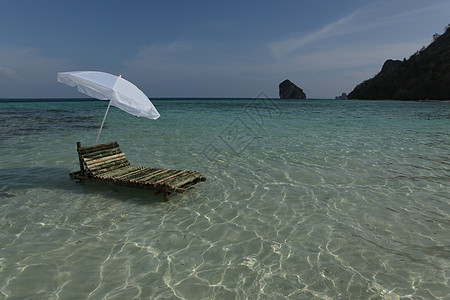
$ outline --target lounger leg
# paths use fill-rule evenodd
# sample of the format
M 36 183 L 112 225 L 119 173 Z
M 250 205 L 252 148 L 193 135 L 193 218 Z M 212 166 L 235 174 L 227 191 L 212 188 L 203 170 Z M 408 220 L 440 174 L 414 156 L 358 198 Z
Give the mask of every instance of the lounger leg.
M 164 192 L 164 200 L 165 202 L 169 201 L 169 197 L 171 193 L 169 192 Z
M 84 173 L 84 164 L 79 152 L 79 150 L 81 147 L 81 142 L 77 142 L 77 149 L 79 161 L 80 169 L 80 173 L 83 177 Z

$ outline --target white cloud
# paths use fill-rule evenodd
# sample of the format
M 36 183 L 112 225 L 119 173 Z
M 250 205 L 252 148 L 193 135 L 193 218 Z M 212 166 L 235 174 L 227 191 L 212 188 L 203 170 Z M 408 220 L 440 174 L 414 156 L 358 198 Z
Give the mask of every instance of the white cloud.
M 256 88 L 248 92 L 249 86 L 256 86 L 254 78 L 244 74 L 248 69 L 248 65 L 240 59 L 216 49 L 206 49 L 208 45 L 199 46 L 195 43 L 183 41 L 177 41 L 171 43 L 145 46 L 140 49 L 136 55 L 123 61 L 126 68 L 123 74 L 141 87 L 151 97 L 182 97 L 188 95 L 192 97 L 251 97 L 261 91 Z
M 17 73 L 17 72 L 10 68 L 6 67 L 0 67 L 0 74 L 2 74 L 7 77 L 7 78 L 12 79 L 19 81 L 23 81 L 25 79 Z M 1 77 L 0 75 L 0 79 L 1 81 Z
M 327 24 L 318 30 L 305 34 L 296 34 L 296 37 L 289 37 L 269 44 L 268 48 L 275 58 L 280 59 L 304 50 L 308 46 L 314 45 L 319 47 L 330 38 L 347 36 L 352 35 L 352 44 L 368 41 L 375 45 L 383 41 L 388 40 L 389 32 L 393 27 L 398 28 L 405 26 L 407 31 L 411 29 L 419 20 L 424 19 L 429 23 L 429 16 L 433 14 L 437 18 L 447 14 L 450 9 L 450 3 L 438 3 L 438 4 L 422 7 L 418 9 L 412 9 L 408 11 L 404 11 L 396 12 L 393 7 L 387 5 L 382 9 L 375 4 L 371 4 L 360 8 L 336 21 Z M 379 29 L 385 27 L 387 35 Z M 430 37 L 432 33 L 429 33 Z M 377 31 L 372 30 L 377 29 Z
M 130 59 L 123 60 L 124 65 L 131 67 L 138 67 L 140 68 L 148 66 L 153 66 L 158 63 L 165 62 L 165 63 L 169 62 L 172 63 L 174 59 L 178 60 L 183 52 L 188 52 L 193 48 L 192 44 L 182 41 L 176 41 L 166 44 L 160 44 L 152 45 L 141 47 L 139 51 L 135 56 Z
M 327 24 L 317 31 L 301 36 L 293 38 L 289 38 L 269 44 L 269 48 L 274 55 L 278 58 L 282 57 L 311 43 L 324 39 L 336 36 L 347 34 L 353 32 L 363 30 L 358 27 L 349 27 L 348 25 L 352 23 L 362 12 L 360 9 L 334 22 Z
M 390 59 L 400 59 L 407 58 L 422 46 L 423 46 L 423 42 L 411 42 L 409 43 L 398 43 L 382 44 L 374 46 L 369 44 L 363 45 L 357 45 L 343 46 L 331 49 L 324 49 L 320 51 L 311 52 L 306 54 L 300 54 L 292 58 L 292 60 L 299 70 L 300 68 L 311 71 L 323 71 L 347 68 L 375 65 L 381 67 L 385 60 Z
M 72 64 L 66 59 L 58 57 L 50 57 L 42 55 L 33 48 L 22 48 L 4 47 L 0 46 L 0 98 L 5 97 L 49 97 L 58 96 L 59 86 L 56 80 L 57 72 L 72 69 Z

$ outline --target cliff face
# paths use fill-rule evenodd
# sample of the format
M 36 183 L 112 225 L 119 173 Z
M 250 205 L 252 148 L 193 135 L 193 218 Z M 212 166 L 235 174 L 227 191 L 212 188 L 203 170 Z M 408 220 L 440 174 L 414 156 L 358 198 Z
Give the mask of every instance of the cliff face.
M 280 83 L 279 86 L 279 93 L 280 99 L 305 99 L 306 95 L 303 91 L 303 90 L 287 79 Z
M 388 59 L 383 65 L 381 72 L 387 72 L 396 67 L 402 64 L 402 61 L 400 60 L 394 60 Z
M 374 77 L 361 83 L 348 95 L 348 99 L 374 100 L 378 99 L 383 100 L 387 99 L 398 100 L 446 100 L 450 99 L 450 28 L 448 28 L 445 33 L 438 37 L 426 48 L 417 52 L 407 60 L 401 61 L 397 61 L 389 60 L 385 62 L 381 71 Z

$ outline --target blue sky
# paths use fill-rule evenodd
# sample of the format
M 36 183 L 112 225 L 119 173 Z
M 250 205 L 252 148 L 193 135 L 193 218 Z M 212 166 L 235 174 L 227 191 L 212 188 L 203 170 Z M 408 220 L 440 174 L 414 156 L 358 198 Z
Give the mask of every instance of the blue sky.
M 133 82 L 151 98 L 163 97 L 255 97 L 262 91 L 271 97 L 278 97 L 278 84 L 287 78 L 303 88 L 309 98 L 331 98 L 343 92 L 350 92 L 356 84 L 375 75 L 386 59 L 404 59 L 431 42 L 433 33 L 443 33 L 445 27 L 450 21 L 450 0 L 390 0 L 370 1 L 366 0 L 268 1 L 171 1 L 125 1 L 5 0 L 0 0 L 0 98 L 45 97 L 80 97 L 76 90 L 56 82 L 56 72 L 78 70 L 95 70 L 118 74 Z

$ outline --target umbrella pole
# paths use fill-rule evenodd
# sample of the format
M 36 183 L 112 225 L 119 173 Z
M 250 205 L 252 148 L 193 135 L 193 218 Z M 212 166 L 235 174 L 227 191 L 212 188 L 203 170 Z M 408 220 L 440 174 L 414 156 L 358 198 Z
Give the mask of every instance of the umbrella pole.
M 99 129 L 96 141 L 95 145 L 96 144 L 98 144 L 98 142 L 102 129 L 103 126 L 108 112 L 111 105 L 112 99 L 109 102 L 109 103 L 106 111 L 101 125 Z

